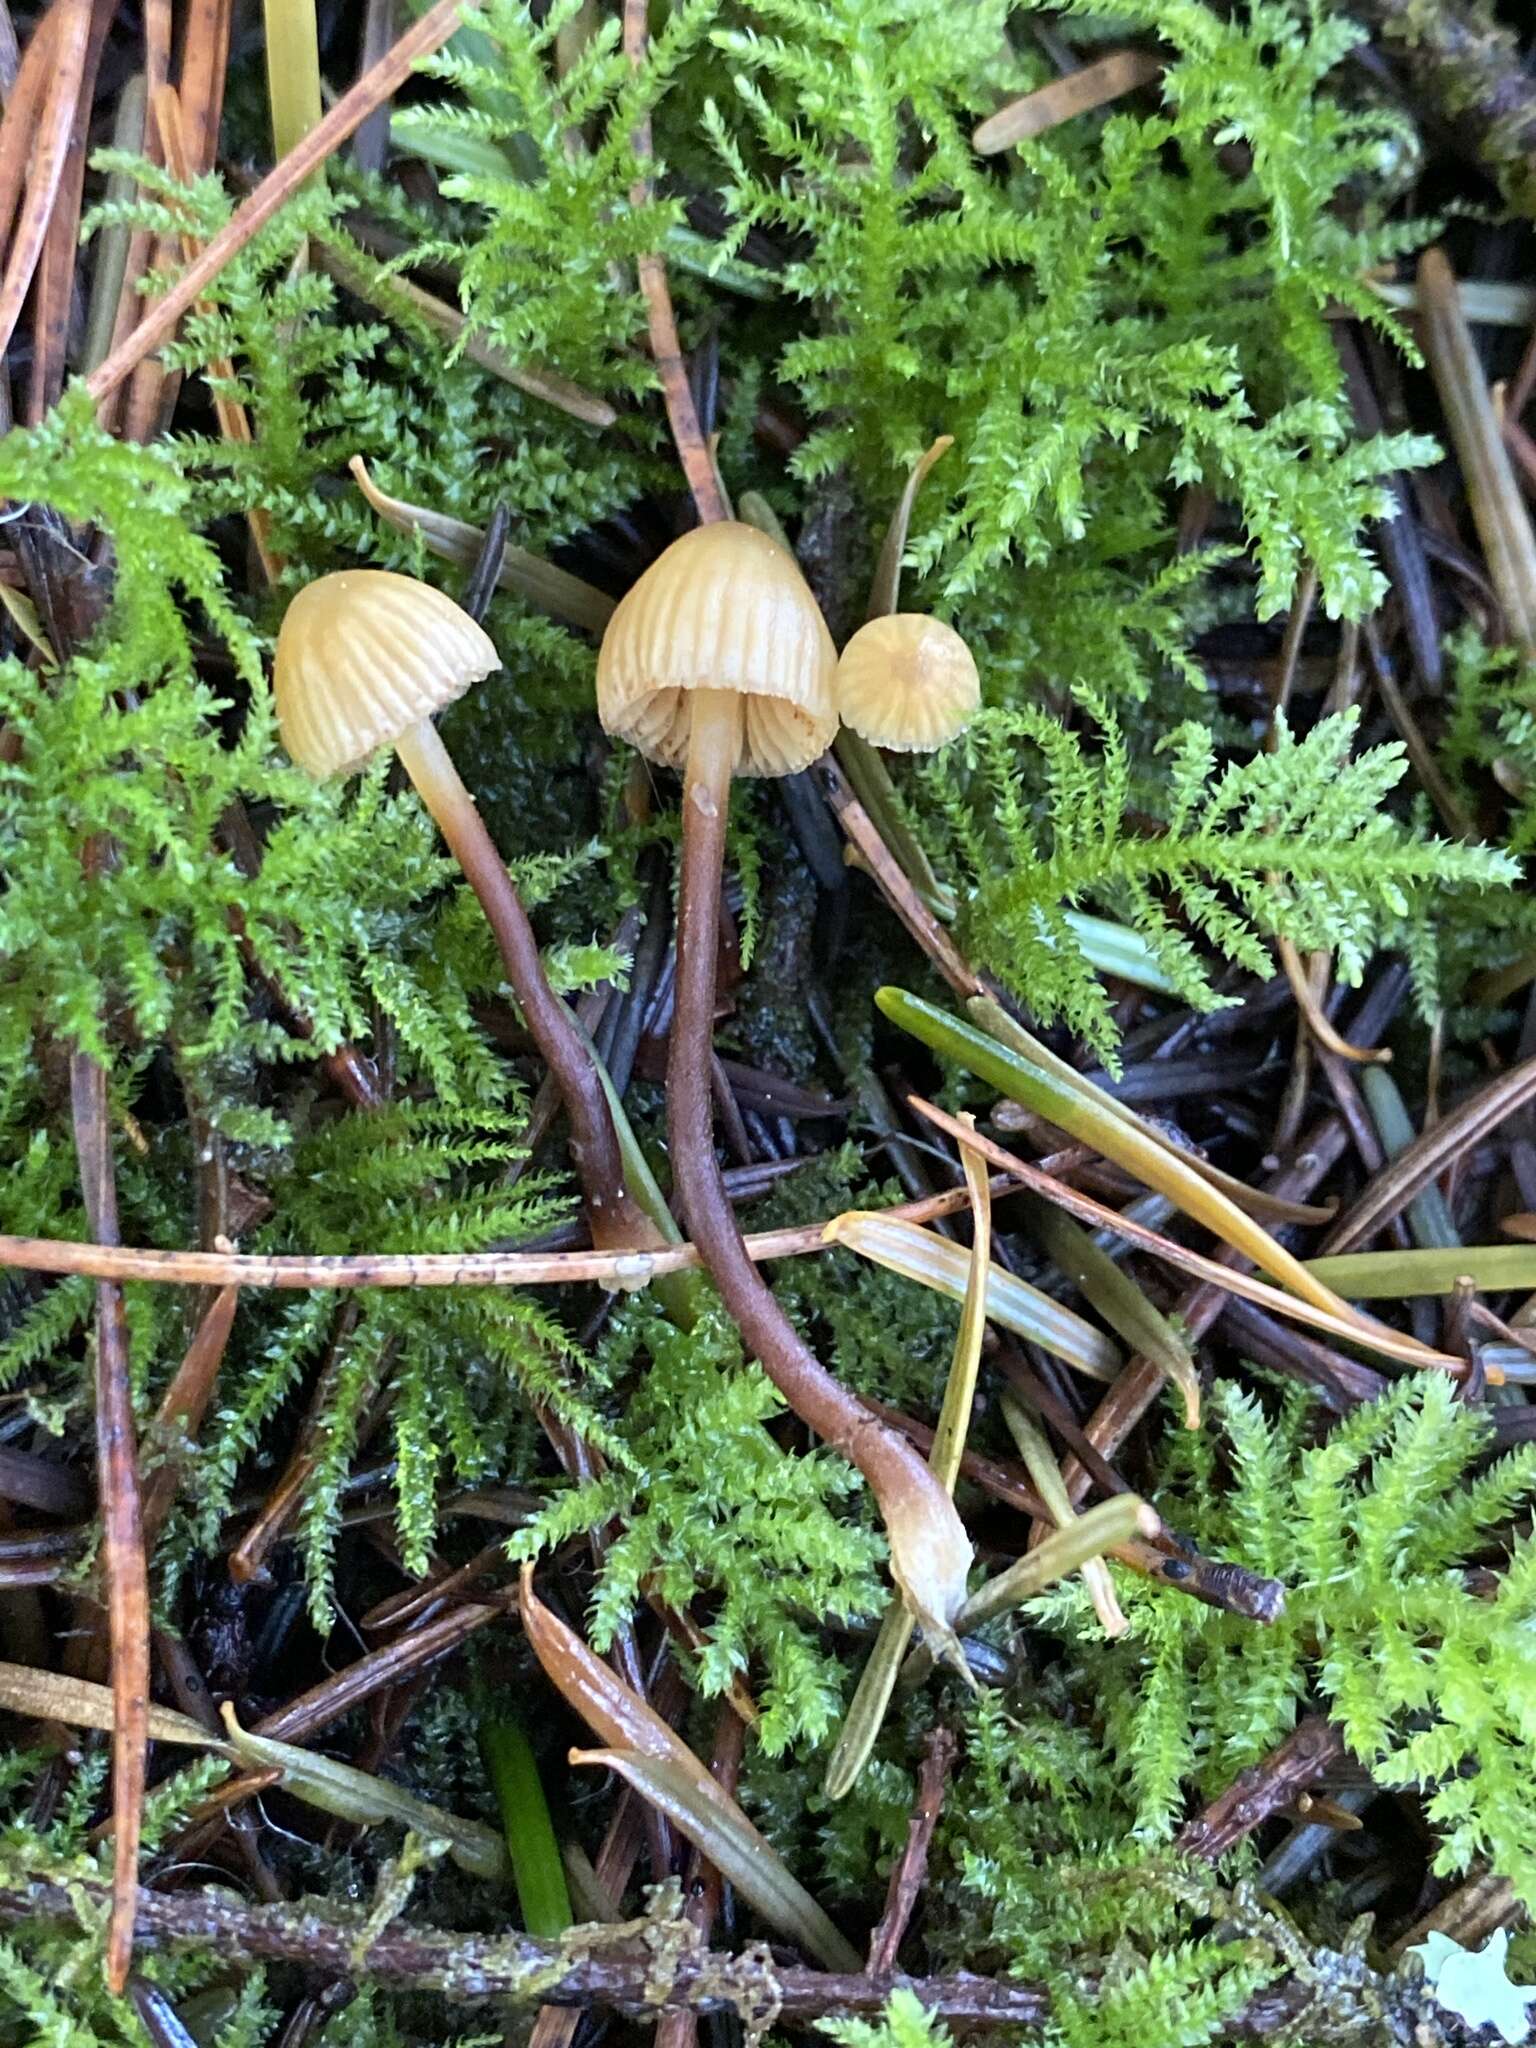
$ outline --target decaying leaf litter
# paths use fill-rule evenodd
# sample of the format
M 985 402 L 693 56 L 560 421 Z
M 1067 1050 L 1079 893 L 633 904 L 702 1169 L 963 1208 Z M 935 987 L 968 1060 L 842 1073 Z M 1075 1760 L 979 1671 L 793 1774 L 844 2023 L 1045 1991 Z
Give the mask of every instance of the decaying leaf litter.
M 1536 640 L 1531 239 L 1536 90 L 1513 7 L 1140 0 L 1054 12 L 986 0 L 959 22 L 912 0 L 403 9 L 58 0 L 0 21 L 0 318 L 10 372 L 0 465 L 4 1294 L 0 1331 L 0 1704 L 7 1718 L 0 1994 L 9 2031 L 71 2043 L 385 2041 L 826 2030 L 859 2048 L 1000 2030 L 1053 2042 L 1522 2038 L 1536 1849 L 1529 1813 L 1533 1233 L 1530 655 Z

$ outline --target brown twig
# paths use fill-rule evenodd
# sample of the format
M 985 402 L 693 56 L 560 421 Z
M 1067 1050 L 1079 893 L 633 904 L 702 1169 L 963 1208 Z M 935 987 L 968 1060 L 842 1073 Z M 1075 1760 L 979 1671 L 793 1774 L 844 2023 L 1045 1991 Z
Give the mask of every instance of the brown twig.
M 1284 1811 L 1299 1794 L 1318 1782 L 1344 1754 L 1343 1736 L 1322 1716 L 1306 1716 L 1287 1739 L 1257 1765 L 1242 1772 L 1229 1788 L 1185 1825 L 1174 1844 L 1184 1854 L 1213 1863 L 1268 1819 Z
M 179 183 L 188 184 L 195 173 L 184 123 L 182 102 L 176 90 L 166 84 L 154 95 L 151 105 L 165 164 Z M 247 407 L 230 393 L 236 371 L 229 358 L 214 357 L 205 365 L 220 431 L 226 441 L 239 446 L 252 446 L 254 438 Z M 285 565 L 272 549 L 270 516 L 264 507 L 252 506 L 247 513 L 247 522 L 265 580 L 271 586 Z M 187 231 L 181 235 L 182 254 L 188 264 L 196 260 L 200 245 L 194 235 Z M 195 310 L 202 314 L 211 310 L 208 301 L 199 301 Z
M 963 998 L 989 994 L 987 986 L 965 960 L 941 922 L 926 905 L 858 799 L 830 752 L 815 767 L 827 800 L 843 830 L 899 919 L 945 981 Z
M 706 1948 L 724 1900 L 724 1884 L 718 1871 L 696 1849 L 690 1859 L 685 1889 L 684 1917 Z M 724 1705 L 719 1719 L 710 1766 L 711 1774 L 730 1797 L 735 1798 L 745 1746 L 746 1724 L 729 1704 Z M 692 2048 L 698 2034 L 698 2016 L 691 2009 L 662 2013 L 655 2030 L 654 2048 Z
M 53 1274 L 84 1274 L 94 1278 L 214 1287 L 232 1286 L 289 1289 L 601 1284 L 615 1288 L 635 1287 L 656 1276 L 699 1268 L 703 1262 L 697 1248 L 687 1243 L 640 1254 L 596 1249 L 553 1253 L 395 1254 L 304 1256 L 215 1253 L 104 1246 L 89 1241 L 0 1236 L 0 1266 Z M 826 1250 L 821 1223 L 753 1234 L 745 1242 L 756 1261 L 811 1254 Z M 955 1213 L 967 1206 L 964 1189 L 950 1189 L 883 1213 L 921 1223 Z M 994 1184 L 994 1196 L 1004 1198 L 1016 1183 L 1004 1175 Z
M 62 149 L 62 162 L 33 281 L 32 358 L 25 414 L 28 425 L 37 425 L 57 400 L 64 385 L 71 308 L 76 287 L 76 266 L 87 145 L 99 65 L 114 10 L 113 0 L 92 0 L 76 95 Z
M 901 1943 L 926 1883 L 929 1848 L 942 1810 L 948 1779 L 958 1748 L 953 1732 L 941 1724 L 929 1731 L 919 1769 L 917 1797 L 909 1821 L 906 1842 L 890 1876 L 885 1907 L 871 1937 L 866 1968 L 868 1975 L 878 1978 L 895 1970 Z
M 272 169 L 171 289 L 96 370 L 85 387 L 98 402 L 116 390 L 137 365 L 170 339 L 182 318 L 208 286 L 304 182 L 404 81 L 417 61 L 442 46 L 458 27 L 460 0 L 438 0 L 333 106 L 316 127 Z
M 661 386 L 672 436 L 701 523 L 729 519 L 730 513 L 713 460 L 701 431 L 679 339 L 664 260 L 657 251 L 647 251 L 637 259 L 638 280 L 646 304 L 650 350 Z M 648 38 L 646 0 L 623 0 L 623 48 L 636 75 L 645 65 Z M 651 126 L 648 116 L 638 123 L 633 134 L 635 154 L 643 165 L 651 158 Z M 638 210 L 649 202 L 649 180 L 642 176 L 631 189 L 630 204 Z
M 1444 412 L 1447 430 L 1460 462 L 1468 500 L 1510 638 L 1527 655 L 1536 654 L 1536 535 L 1510 464 L 1469 327 L 1457 293 L 1455 273 L 1441 248 L 1430 248 L 1419 261 L 1418 294 L 1422 343 Z
M 515 1933 L 492 1936 L 453 1932 L 396 1922 L 380 1930 L 368 1927 L 367 1911 L 345 1902 L 250 1908 L 227 1891 L 146 1892 L 140 1905 L 142 1947 L 210 1946 L 233 1963 L 288 1962 L 327 1976 L 344 1977 L 355 1971 L 358 1946 L 366 1931 L 369 1980 L 387 1988 L 440 1994 L 461 2003 L 483 2000 L 602 2007 L 649 2017 L 680 2006 L 700 2012 L 737 2010 L 749 2021 L 766 2009 L 787 2021 L 806 2023 L 829 2016 L 878 2018 L 898 1987 L 909 1989 L 937 2021 L 961 2029 L 1036 2028 L 1050 2020 L 1049 1995 L 1038 1985 L 965 1973 L 925 1978 L 841 1975 L 791 1966 L 766 1970 L 761 1962 L 697 1949 L 679 1955 L 658 1982 L 655 1950 L 636 1935 L 589 1939 L 574 1958 L 563 1946 Z M 66 1887 L 42 1881 L 12 1884 L 0 1891 L 0 1918 L 78 1923 L 80 1906 L 98 1910 L 107 1903 L 107 1887 L 81 1878 Z M 1264 2039 L 1305 2013 L 1317 1996 L 1315 1984 L 1284 1978 L 1260 1992 L 1221 2028 L 1226 2038 Z
M 113 1692 L 112 1792 L 115 1827 L 112 1905 L 107 1939 L 106 1972 L 109 1988 L 120 1995 L 131 1967 L 138 1879 L 138 1851 L 146 1768 L 150 1646 L 148 1589 L 135 1444 L 126 1321 L 121 1286 L 102 1280 L 97 1289 L 96 1358 L 96 1439 Z M 73 1126 L 85 1207 L 94 1234 L 106 1244 L 118 1239 L 118 1218 L 106 1071 L 83 1050 L 70 1057 Z

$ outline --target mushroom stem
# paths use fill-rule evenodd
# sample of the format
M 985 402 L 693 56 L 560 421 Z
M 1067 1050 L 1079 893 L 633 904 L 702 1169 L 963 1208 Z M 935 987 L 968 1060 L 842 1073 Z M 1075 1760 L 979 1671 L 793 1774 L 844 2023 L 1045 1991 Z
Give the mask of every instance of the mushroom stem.
M 649 1249 L 663 1242 L 655 1226 L 631 1196 L 625 1182 L 619 1146 L 601 1082 L 568 1009 L 549 986 L 535 936 L 521 900 L 471 796 L 430 719 L 422 719 L 395 741 L 398 756 L 481 904 L 499 948 L 506 974 L 539 1052 L 559 1088 L 570 1121 L 572 1157 L 583 1188 L 593 1243 L 600 1249 Z
M 948 1494 L 913 1448 L 876 1418 L 821 1366 L 790 1322 L 746 1252 L 714 1150 L 710 1052 L 713 1030 L 719 907 L 731 779 L 740 752 L 742 698 L 733 692 L 702 690 L 693 693 L 689 750 L 685 773 L 674 1019 L 668 1058 L 668 1119 L 674 1177 L 689 1232 L 745 1342 L 793 1411 L 860 1471 L 875 1494 L 890 1538 L 893 1574 L 918 1622 L 942 1639 L 963 1598 L 972 1547 Z

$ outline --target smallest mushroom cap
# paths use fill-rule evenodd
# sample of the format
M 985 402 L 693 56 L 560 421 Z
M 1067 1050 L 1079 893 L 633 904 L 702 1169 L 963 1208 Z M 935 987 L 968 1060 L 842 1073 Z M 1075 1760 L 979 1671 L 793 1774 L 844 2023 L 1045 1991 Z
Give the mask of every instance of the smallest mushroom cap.
M 980 706 L 980 684 L 975 660 L 963 638 L 949 625 L 924 615 L 897 613 L 871 619 L 852 636 L 841 655 L 836 678 L 838 709 L 843 723 L 874 745 L 900 751 L 928 751 L 947 744 L 971 721 Z
M 432 586 L 403 575 L 378 571 L 345 571 L 321 577 L 303 588 L 290 603 L 280 628 L 273 669 L 276 710 L 283 742 L 294 760 L 316 778 L 351 771 L 501 665 L 493 643 L 480 626 L 452 600 Z

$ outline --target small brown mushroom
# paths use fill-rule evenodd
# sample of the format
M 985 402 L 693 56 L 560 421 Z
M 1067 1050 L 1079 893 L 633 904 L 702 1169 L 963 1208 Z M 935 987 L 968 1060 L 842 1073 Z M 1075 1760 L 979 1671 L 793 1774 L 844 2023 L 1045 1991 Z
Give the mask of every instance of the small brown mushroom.
M 909 1445 L 875 1417 L 818 1362 L 785 1315 L 744 1249 L 715 1153 L 710 1079 L 721 881 L 732 775 L 788 775 L 809 766 L 829 745 L 838 724 L 832 696 L 836 654 L 817 605 L 790 554 L 752 527 L 722 521 L 693 530 L 671 546 L 623 598 L 607 628 L 598 663 L 598 704 L 604 727 L 684 775 L 675 1013 L 668 1058 L 668 1116 L 673 1170 L 690 1234 L 752 1352 L 793 1410 L 863 1472 L 880 1506 L 890 1537 L 893 1573 L 917 1619 L 942 1641 L 963 1597 L 972 1548 L 948 1494 Z
M 392 744 L 483 907 L 499 946 L 506 973 L 539 1050 L 559 1086 L 571 1121 L 573 1158 L 581 1178 L 594 1244 L 613 1249 L 655 1247 L 659 1234 L 625 1189 L 618 1143 L 602 1085 L 568 1009 L 549 987 L 529 919 L 480 815 L 432 721 L 432 716 L 501 664 L 493 643 L 476 621 L 436 588 L 403 575 L 361 569 L 322 576 L 295 595 L 282 621 L 274 662 L 275 707 L 284 744 L 297 763 L 317 778 L 354 772 L 382 745 Z
M 921 614 L 891 613 L 871 619 L 849 639 L 838 664 L 835 689 L 840 720 L 872 745 L 896 751 L 929 751 L 945 745 L 969 724 L 981 705 L 977 665 L 965 640 L 947 623 Z

